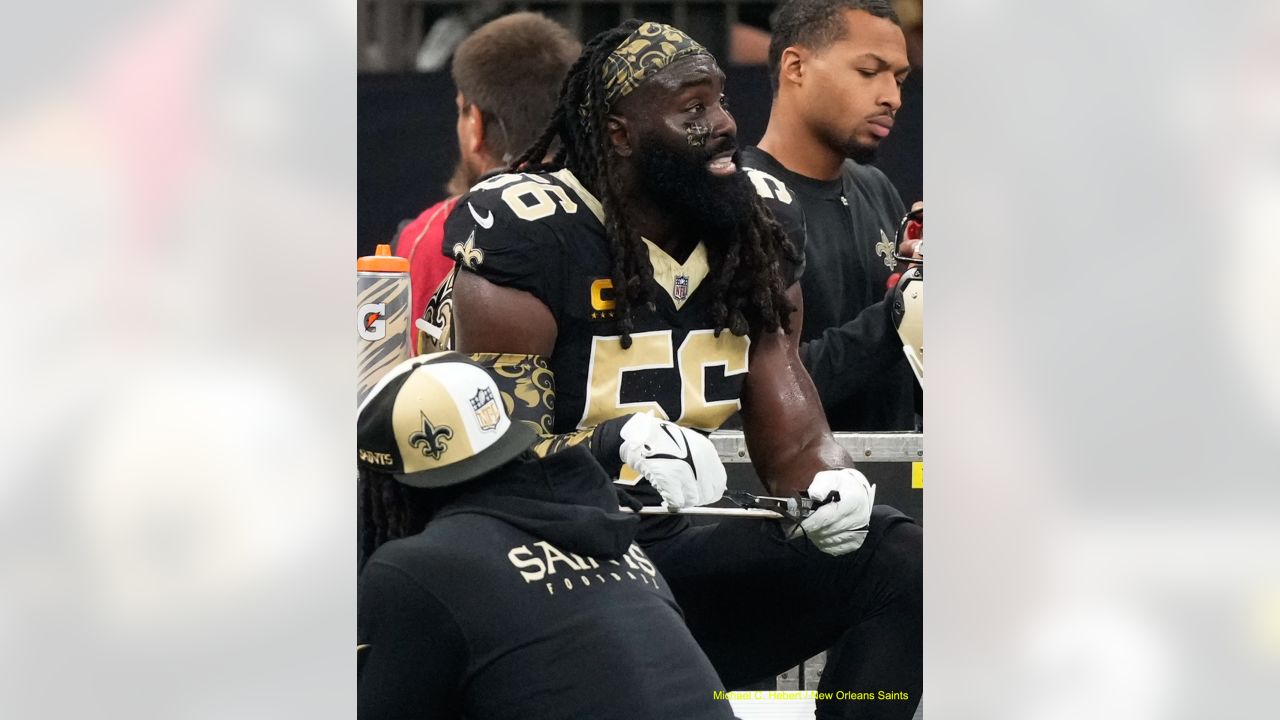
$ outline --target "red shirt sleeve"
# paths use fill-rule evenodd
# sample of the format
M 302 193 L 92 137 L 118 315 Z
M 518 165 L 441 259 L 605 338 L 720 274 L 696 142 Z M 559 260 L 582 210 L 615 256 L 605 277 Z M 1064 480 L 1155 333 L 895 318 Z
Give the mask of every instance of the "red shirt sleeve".
M 409 260 L 412 295 L 412 318 L 414 322 L 421 317 L 430 297 L 454 265 L 454 259 L 442 255 L 441 250 L 443 240 L 445 221 L 456 205 L 459 197 L 452 197 L 428 208 L 402 230 L 397 242 L 397 254 Z

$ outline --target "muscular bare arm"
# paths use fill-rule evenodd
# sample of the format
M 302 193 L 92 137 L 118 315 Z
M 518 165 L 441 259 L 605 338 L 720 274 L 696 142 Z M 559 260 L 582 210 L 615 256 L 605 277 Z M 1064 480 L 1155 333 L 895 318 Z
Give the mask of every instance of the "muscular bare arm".
M 557 326 L 551 311 L 531 293 L 496 285 L 469 271 L 461 270 L 456 278 L 453 290 L 455 333 L 455 350 L 466 354 L 483 352 L 529 354 L 549 356 L 554 348 L 557 332 Z
M 793 284 L 786 293 L 796 308 L 791 317 L 792 333 L 780 332 L 762 335 L 752 345 L 748 377 L 743 386 L 742 411 L 745 437 L 754 467 L 772 493 L 787 494 L 808 488 L 816 473 L 822 470 L 853 466 L 852 458 L 837 444 L 829 428 L 816 390 L 799 357 L 798 351 L 803 311 L 803 302 L 799 284 Z
M 546 305 L 530 293 L 497 285 L 471 272 L 461 271 L 455 281 L 454 292 L 455 349 L 486 365 L 491 362 L 502 363 L 505 369 L 502 382 L 515 382 L 510 373 L 521 373 L 528 382 L 526 389 L 540 388 L 535 394 L 541 402 L 510 402 L 511 417 L 531 425 L 541 438 L 532 449 L 539 456 L 548 456 L 571 446 L 585 444 L 607 472 L 617 475 L 621 468 L 618 430 L 630 415 L 596 426 L 559 434 L 554 433 L 554 377 L 547 364 L 554 349 L 558 330 L 554 317 Z

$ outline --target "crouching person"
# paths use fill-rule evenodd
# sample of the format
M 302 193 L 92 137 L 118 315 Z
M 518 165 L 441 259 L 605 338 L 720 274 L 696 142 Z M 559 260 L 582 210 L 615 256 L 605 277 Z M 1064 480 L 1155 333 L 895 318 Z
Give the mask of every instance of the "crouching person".
M 634 540 L 639 518 L 620 511 L 613 485 L 588 450 L 579 446 L 540 460 L 528 450 L 536 438 L 524 423 L 510 421 L 494 379 L 481 367 L 455 352 L 414 358 L 394 368 L 371 393 L 359 412 L 361 570 L 358 603 L 359 712 L 361 719 L 413 717 L 495 719 L 730 718 L 732 708 L 713 694 L 724 689 L 706 656 L 693 639 L 665 581 Z

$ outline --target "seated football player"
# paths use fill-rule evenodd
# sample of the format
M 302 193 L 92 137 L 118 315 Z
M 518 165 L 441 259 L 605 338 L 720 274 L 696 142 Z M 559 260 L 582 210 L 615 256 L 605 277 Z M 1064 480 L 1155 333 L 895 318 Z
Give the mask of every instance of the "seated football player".
M 665 579 L 634 541 L 638 517 L 619 512 L 618 497 L 604 472 L 583 447 L 540 459 L 528 451 L 536 436 L 527 425 L 509 420 L 493 377 L 460 354 L 442 353 L 408 360 L 390 371 L 361 407 L 358 430 L 362 568 L 358 588 L 358 701 L 360 718 L 503 719 L 731 719 L 730 704 L 714 697 L 723 688 L 709 661 L 688 632 Z
M 443 248 L 461 267 L 454 288 L 456 349 L 491 364 L 506 381 L 504 403 L 545 435 L 535 448 L 543 454 L 582 444 L 642 503 L 677 508 L 716 501 L 724 489 L 724 470 L 703 431 L 714 430 L 739 409 L 754 468 L 774 493 L 836 498 L 794 526 L 742 519 L 695 526 L 679 513 L 645 518 L 637 539 L 667 579 L 694 635 L 729 689 L 766 679 L 825 649 L 833 648 L 818 689 L 823 692 L 885 690 L 907 700 L 860 702 L 817 701 L 818 717 L 911 718 L 921 691 L 921 528 L 893 508 L 873 505 L 873 489 L 832 436 L 797 351 L 801 316 L 802 228 L 790 240 L 741 171 L 735 124 L 723 96 L 724 75 L 709 52 L 683 32 L 667 25 L 631 21 L 592 38 L 571 70 L 545 133 L 512 164 L 515 171 L 478 183 L 448 220 Z M 556 141 L 562 146 L 548 166 L 536 165 Z

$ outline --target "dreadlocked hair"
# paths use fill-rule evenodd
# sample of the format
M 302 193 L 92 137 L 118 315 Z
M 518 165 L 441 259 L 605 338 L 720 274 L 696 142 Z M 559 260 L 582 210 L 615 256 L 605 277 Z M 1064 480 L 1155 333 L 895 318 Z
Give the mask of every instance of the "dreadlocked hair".
M 566 76 L 551 120 L 536 141 L 510 164 L 511 173 L 568 168 L 601 202 L 612 263 L 612 276 L 622 348 L 631 347 L 632 308 L 640 303 L 654 307 L 651 295 L 653 269 L 644 243 L 626 220 L 628 203 L 620 190 L 619 167 L 607 132 L 610 108 L 605 99 L 603 65 L 612 51 L 643 23 L 631 19 L 592 38 Z M 783 260 L 799 267 L 802 256 L 755 192 L 751 194 L 751 211 L 734 226 L 732 241 L 716 244 L 708 259 L 714 271 L 712 317 L 717 337 L 724 328 L 739 336 L 781 330 L 790 332 L 790 314 L 795 308 L 787 299 Z M 562 143 L 549 164 L 541 163 L 557 139 Z
M 426 491 L 406 486 L 397 481 L 393 476 L 360 467 L 358 479 L 358 503 L 359 568 L 363 566 L 378 547 L 389 541 L 414 535 L 422 531 L 435 509 L 434 504 Z
M 505 464 L 485 474 L 468 478 L 465 483 L 427 489 L 409 486 L 400 482 L 392 475 L 360 466 L 358 477 L 358 567 L 362 567 L 381 545 L 390 541 L 415 535 L 423 531 L 427 523 L 441 510 L 465 494 L 503 479 Z M 508 462 L 533 462 L 538 458 L 530 447 Z

